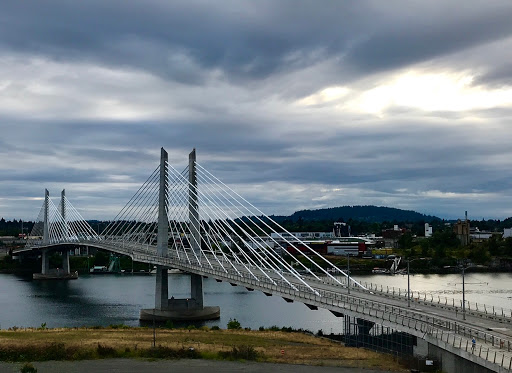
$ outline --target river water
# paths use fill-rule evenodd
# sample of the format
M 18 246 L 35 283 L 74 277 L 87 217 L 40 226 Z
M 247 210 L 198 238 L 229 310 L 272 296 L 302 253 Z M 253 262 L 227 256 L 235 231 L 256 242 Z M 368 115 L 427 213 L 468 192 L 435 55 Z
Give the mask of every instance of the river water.
M 13 326 L 24 327 L 38 327 L 45 322 L 47 327 L 106 326 L 112 324 L 139 325 L 139 309 L 154 307 L 155 276 L 123 275 L 81 275 L 78 280 L 64 281 L 37 281 L 8 274 L 0 274 L 0 328 L 5 329 Z M 338 333 L 342 331 L 342 319 L 336 317 L 326 310 L 311 311 L 302 303 L 288 303 L 278 296 L 267 297 L 260 291 L 249 292 L 243 287 L 234 287 L 227 283 L 219 283 L 209 278 L 204 280 L 205 305 L 216 305 L 221 307 L 221 319 L 205 322 L 204 325 L 225 328 L 230 318 L 236 318 L 243 327 L 257 328 L 261 326 L 269 327 L 273 325 L 307 329 L 316 332 L 320 329 L 327 333 L 331 332 Z M 504 308 L 510 314 L 512 307 L 512 273 L 493 274 L 489 273 L 465 273 L 465 299 L 471 303 L 471 308 L 477 302 L 482 309 L 484 303 L 488 307 Z M 451 298 L 462 299 L 462 277 L 459 273 L 447 275 L 410 275 L 411 290 L 426 292 L 429 299 L 445 302 L 444 297 L 448 297 L 451 304 Z M 390 290 L 407 289 L 407 276 L 368 275 L 354 277 L 363 284 L 371 282 Z M 169 275 L 169 297 L 184 298 L 189 296 L 189 276 L 182 274 Z

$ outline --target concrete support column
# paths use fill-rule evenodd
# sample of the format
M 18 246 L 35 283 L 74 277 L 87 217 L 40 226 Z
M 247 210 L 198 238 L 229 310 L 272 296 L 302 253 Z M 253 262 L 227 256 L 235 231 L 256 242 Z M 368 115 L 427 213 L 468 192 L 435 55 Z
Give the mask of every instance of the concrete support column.
M 204 306 L 203 295 L 203 277 L 200 275 L 195 274 L 191 274 L 191 297 L 195 302 L 195 306 L 198 308 L 203 308 Z
M 168 252 L 168 229 L 167 206 L 168 182 L 168 168 L 167 164 L 168 160 L 168 153 L 161 147 L 160 172 L 159 201 L 158 228 L 157 245 L 157 255 L 166 256 Z M 168 308 L 168 269 L 161 266 L 157 266 L 156 272 L 155 305 L 155 309 L 163 310 Z
M 41 252 L 42 264 L 41 274 L 45 275 L 49 273 L 49 254 L 48 250 L 44 249 Z
M 70 269 L 69 254 L 69 250 L 66 250 L 62 252 L 62 268 L 65 274 L 70 274 Z
M 162 266 L 157 266 L 156 273 L 156 282 L 155 305 L 155 309 L 164 310 L 168 308 L 168 272 L 167 268 L 163 268 Z
M 198 196 L 197 184 L 196 163 L 196 151 L 195 147 L 189 155 L 189 216 L 190 244 L 196 255 L 201 260 L 201 240 L 199 215 Z M 195 306 L 198 308 L 203 308 L 203 279 L 201 275 L 191 274 L 191 297 L 195 302 Z

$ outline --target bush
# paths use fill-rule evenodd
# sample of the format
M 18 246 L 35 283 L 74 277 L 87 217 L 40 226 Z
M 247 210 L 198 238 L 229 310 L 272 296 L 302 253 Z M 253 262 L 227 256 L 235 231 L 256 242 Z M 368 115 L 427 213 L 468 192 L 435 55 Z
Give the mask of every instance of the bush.
M 232 319 L 230 318 L 229 322 L 227 324 L 227 329 L 241 329 L 241 325 L 240 324 L 236 319 Z
M 256 360 L 259 356 L 258 352 L 255 350 L 253 346 L 242 345 L 238 347 L 234 346 L 231 351 L 220 351 L 219 354 L 220 357 L 225 359 L 232 360 L 244 359 L 245 360 Z
M 220 330 L 220 327 L 216 325 L 214 326 L 213 327 L 212 325 L 211 330 Z
M 37 369 L 30 363 L 27 363 L 23 365 L 20 370 L 21 373 L 37 373 Z
M 174 329 L 174 325 L 172 321 L 171 320 L 167 320 L 164 326 L 165 328 L 170 329 Z
M 110 357 L 116 357 L 117 353 L 115 349 L 111 347 L 102 345 L 99 343 L 98 342 L 97 351 L 98 355 L 103 358 Z
M 259 329 L 259 331 L 265 331 L 265 328 L 262 326 L 260 326 Z

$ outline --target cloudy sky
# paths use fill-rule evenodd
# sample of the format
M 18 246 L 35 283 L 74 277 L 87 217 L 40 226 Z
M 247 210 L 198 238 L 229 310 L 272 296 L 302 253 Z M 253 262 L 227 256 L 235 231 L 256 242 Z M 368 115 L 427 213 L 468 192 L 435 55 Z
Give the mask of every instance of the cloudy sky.
M 33 220 L 38 216 L 45 187 L 56 198 L 64 187 L 68 197 L 86 219 L 112 219 L 158 164 L 160 147 L 167 148 L 171 164 L 182 170 L 193 147 L 197 148 L 198 162 L 268 214 L 289 214 L 299 209 L 372 204 L 413 210 L 446 218 L 462 217 L 466 209 L 471 219 L 512 217 L 512 1 L 303 1 L 297 0 L 239 1 L 99 0 L 77 1 L 59 0 L 35 1 L 3 0 L 0 8 L 0 217 Z

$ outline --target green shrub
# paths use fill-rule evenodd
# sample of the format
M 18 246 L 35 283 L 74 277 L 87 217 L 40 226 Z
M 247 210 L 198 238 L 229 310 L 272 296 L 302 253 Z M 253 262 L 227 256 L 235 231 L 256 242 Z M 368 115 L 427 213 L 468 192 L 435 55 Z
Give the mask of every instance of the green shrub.
M 236 319 L 232 319 L 230 318 L 229 322 L 227 324 L 227 329 L 241 329 L 241 325 L 240 324 Z
M 220 327 L 216 325 L 214 326 L 213 327 L 212 325 L 211 330 L 220 330 Z

